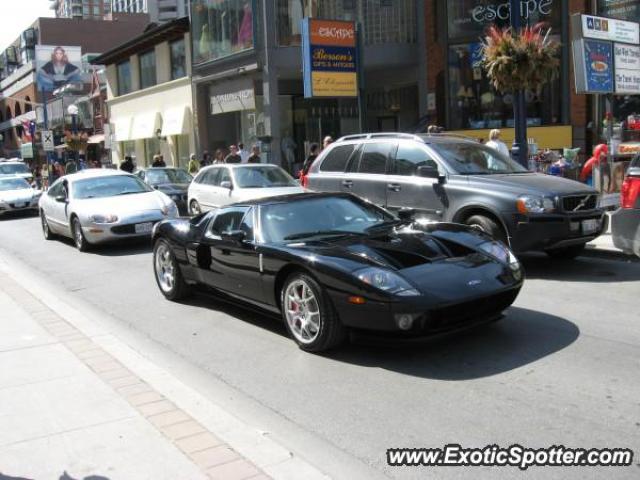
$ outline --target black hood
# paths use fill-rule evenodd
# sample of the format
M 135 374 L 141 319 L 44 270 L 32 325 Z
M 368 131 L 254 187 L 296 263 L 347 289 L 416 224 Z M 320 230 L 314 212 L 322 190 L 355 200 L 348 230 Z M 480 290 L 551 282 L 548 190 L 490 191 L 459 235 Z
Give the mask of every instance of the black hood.
M 166 194 L 183 194 L 187 193 L 188 188 L 189 184 L 161 183 L 163 184 L 153 184 L 152 187 Z

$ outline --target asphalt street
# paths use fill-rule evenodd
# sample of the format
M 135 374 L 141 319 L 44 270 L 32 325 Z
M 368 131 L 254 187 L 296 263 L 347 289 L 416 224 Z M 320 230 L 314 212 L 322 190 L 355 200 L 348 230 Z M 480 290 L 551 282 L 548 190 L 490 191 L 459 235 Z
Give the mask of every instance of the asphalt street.
M 44 241 L 37 217 L 0 218 L 0 249 L 51 280 L 51 288 L 91 304 L 120 323 L 140 333 L 186 360 L 192 367 L 224 383 L 316 439 L 315 448 L 339 450 L 345 458 L 392 478 L 547 478 L 640 478 L 640 262 L 585 256 L 572 261 L 554 261 L 543 255 L 527 255 L 523 259 L 528 279 L 519 297 L 502 321 L 464 334 L 431 340 L 403 342 L 361 339 L 325 356 L 302 353 L 286 336 L 284 326 L 261 312 L 236 307 L 200 294 L 181 304 L 167 302 L 157 289 L 153 276 L 150 246 L 145 243 L 103 248 L 80 254 L 69 241 Z M 392 447 L 440 447 L 449 443 L 459 443 L 466 447 L 519 444 L 536 448 L 557 445 L 576 447 L 629 447 L 635 451 L 634 466 L 623 468 L 533 468 L 525 474 L 514 468 L 433 468 L 387 467 L 385 451 Z M 317 451 L 302 452 L 311 462 L 320 458 Z M 284 432 L 276 432 L 285 444 L 295 442 Z

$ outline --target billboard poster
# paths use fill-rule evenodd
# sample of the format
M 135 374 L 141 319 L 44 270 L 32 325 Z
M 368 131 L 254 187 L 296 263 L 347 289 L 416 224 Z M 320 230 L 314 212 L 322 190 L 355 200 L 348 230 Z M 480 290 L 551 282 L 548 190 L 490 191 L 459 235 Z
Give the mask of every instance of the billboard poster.
M 318 97 L 356 97 L 358 93 L 357 62 L 358 58 L 355 22 L 304 18 L 302 22 L 303 46 L 302 50 L 303 54 L 304 90 L 305 98 Z
M 64 46 L 57 46 L 37 45 L 35 50 L 36 64 L 37 85 L 39 90 L 52 91 L 69 83 L 76 82 L 82 82 L 82 56 L 80 47 Z
M 613 93 L 614 89 L 614 68 L 613 47 L 611 42 L 596 40 L 583 39 L 574 42 L 574 54 L 576 85 L 576 93 Z

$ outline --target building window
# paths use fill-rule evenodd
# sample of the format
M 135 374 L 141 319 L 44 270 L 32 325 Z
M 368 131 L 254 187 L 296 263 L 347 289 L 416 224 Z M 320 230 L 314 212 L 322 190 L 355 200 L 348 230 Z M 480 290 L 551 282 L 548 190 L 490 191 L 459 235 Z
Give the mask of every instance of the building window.
M 221 0 L 214 2 L 206 0 L 192 0 L 191 11 L 193 51 L 194 55 L 194 63 L 200 63 L 224 57 L 252 49 L 254 45 L 253 38 L 253 2 L 246 0 Z
M 132 91 L 131 72 L 131 68 L 130 61 L 125 61 L 117 64 L 117 73 L 118 95 L 124 95 Z
M 184 77 L 186 74 L 186 66 L 185 43 L 184 38 L 179 40 L 175 41 L 170 44 L 171 76 L 171 80 L 173 80 Z
M 156 85 L 157 81 L 156 76 L 156 67 L 155 50 L 152 50 L 145 53 L 140 54 L 139 58 L 140 72 L 140 88 L 143 89 Z

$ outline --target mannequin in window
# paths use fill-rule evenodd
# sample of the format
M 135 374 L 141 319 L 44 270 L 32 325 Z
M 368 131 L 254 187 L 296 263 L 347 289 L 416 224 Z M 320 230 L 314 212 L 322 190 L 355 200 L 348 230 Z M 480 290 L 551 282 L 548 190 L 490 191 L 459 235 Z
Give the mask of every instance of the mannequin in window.
M 253 18 L 251 6 L 249 3 L 245 3 L 243 10 L 243 15 L 238 34 L 238 43 L 240 49 L 244 49 L 251 48 L 253 41 Z

